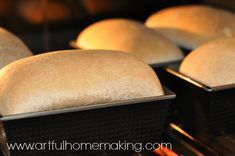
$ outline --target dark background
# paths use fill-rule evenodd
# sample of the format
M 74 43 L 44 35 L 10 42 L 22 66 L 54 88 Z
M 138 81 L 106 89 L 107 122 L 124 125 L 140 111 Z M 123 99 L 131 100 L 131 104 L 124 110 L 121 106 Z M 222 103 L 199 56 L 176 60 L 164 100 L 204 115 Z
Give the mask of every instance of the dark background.
M 70 49 L 69 41 L 74 40 L 82 29 L 95 21 L 107 18 L 120 17 L 129 18 L 141 21 L 145 21 L 146 18 L 153 13 L 163 8 L 176 5 L 199 4 L 213 5 L 231 10 L 235 10 L 235 1 L 231 0 L 0 0 L 0 26 L 1 26 L 11 31 L 21 38 L 29 47 L 32 51 L 36 54 L 48 51 L 64 49 Z

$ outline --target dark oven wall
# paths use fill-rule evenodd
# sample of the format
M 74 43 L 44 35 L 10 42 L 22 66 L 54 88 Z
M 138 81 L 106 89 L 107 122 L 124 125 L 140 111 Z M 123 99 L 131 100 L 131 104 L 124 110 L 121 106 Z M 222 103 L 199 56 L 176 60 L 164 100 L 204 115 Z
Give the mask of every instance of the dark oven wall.
M 69 45 L 69 41 L 76 39 L 77 34 L 86 26 L 98 20 L 109 18 L 118 17 L 129 18 L 141 21 L 143 21 L 152 13 L 163 8 L 176 5 L 181 5 L 201 3 L 217 5 L 225 7 L 228 6 L 234 6 L 230 0 L 141 0 L 70 0 L 0 0 L 0 26 L 4 27 L 19 36 L 30 48 L 35 54 L 50 51 L 64 49 L 72 49 Z

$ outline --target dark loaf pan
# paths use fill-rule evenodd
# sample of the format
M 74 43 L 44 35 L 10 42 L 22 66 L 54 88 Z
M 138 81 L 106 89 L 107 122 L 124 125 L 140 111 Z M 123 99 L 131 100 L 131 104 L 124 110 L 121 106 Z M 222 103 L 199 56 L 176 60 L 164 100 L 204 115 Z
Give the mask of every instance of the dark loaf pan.
M 100 142 L 110 143 L 120 141 L 133 142 L 131 143 L 140 142 L 144 143 L 149 142 L 157 142 L 163 131 L 168 110 L 170 103 L 176 97 L 173 93 L 167 89 L 164 89 L 165 95 L 161 96 L 123 101 L 85 106 L 56 110 L 6 116 L 1 117 L 1 145 L 2 151 L 11 156 L 46 155 L 75 155 L 87 153 L 93 152 L 95 151 L 54 151 L 50 150 L 42 151 L 13 150 L 8 151 L 5 143 L 35 143 L 39 142 L 43 143 L 49 140 L 54 140 L 58 142 L 65 140 L 72 143 L 75 142 L 87 143 Z
M 211 87 L 207 86 L 188 77 L 184 75 L 179 72 L 177 67 L 165 67 L 163 71 L 168 80 L 171 83 L 169 87 L 175 92 L 177 96 L 175 102 L 176 108 L 178 109 L 181 116 L 184 124 L 189 130 L 193 132 L 202 131 L 215 135 L 215 136 L 233 133 L 235 132 L 235 84 L 228 85 L 215 87 Z

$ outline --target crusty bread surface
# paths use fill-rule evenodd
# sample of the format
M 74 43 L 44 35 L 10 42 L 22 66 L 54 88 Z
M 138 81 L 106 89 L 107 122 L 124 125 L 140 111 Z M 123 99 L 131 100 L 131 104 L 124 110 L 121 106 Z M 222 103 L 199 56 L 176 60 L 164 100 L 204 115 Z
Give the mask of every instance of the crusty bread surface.
M 147 27 L 154 28 L 156 31 L 161 33 L 166 36 L 178 45 L 186 49 L 194 49 L 198 47 L 204 43 L 211 40 L 216 39 L 223 37 L 230 37 L 235 35 L 235 15 L 231 12 L 221 9 L 213 7 L 200 5 L 188 5 L 184 6 L 179 6 L 167 8 L 153 14 L 146 20 L 145 24 Z
M 226 85 L 235 84 L 235 38 L 231 37 L 227 37 L 229 38 L 223 38 L 214 40 L 207 43 L 201 46 L 190 53 L 183 61 L 180 67 L 180 72 L 188 76 L 193 79 L 203 83 L 204 84 L 210 87 L 214 87 Z
M 0 68 L 1 68 L 10 63 L 16 60 L 26 57 L 31 56 L 32 54 L 30 50 L 28 48 L 20 39 L 10 32 L 2 28 L 0 28 Z
M 182 52 L 177 46 L 164 36 L 159 33 L 155 31 L 145 27 L 144 24 L 134 21 L 126 19 L 107 19 L 95 23 L 89 26 L 81 32 L 78 36 L 76 43 L 77 46 L 83 49 L 101 49 L 114 50 L 121 51 L 129 53 L 145 62 L 149 64 L 155 64 L 168 62 L 181 60 L 184 57 Z
M 33 112 L 72 107 L 77 106 L 96 104 L 131 99 L 158 96 L 163 95 L 163 91 L 157 76 L 150 66 L 130 55 L 121 52 L 100 50 L 70 50 L 66 51 L 51 52 L 22 59 L 14 62 L 4 67 L 0 72 L 0 113 L 3 115 L 9 115 L 29 112 Z

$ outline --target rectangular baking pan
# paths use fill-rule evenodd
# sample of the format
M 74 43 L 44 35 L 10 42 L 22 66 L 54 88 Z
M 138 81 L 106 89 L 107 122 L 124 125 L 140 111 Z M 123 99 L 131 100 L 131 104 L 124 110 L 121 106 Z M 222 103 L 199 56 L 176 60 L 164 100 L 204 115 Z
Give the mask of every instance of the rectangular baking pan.
M 178 72 L 178 68 L 172 67 L 165 67 L 165 76 L 170 79 L 172 83 L 170 87 L 177 95 L 175 102 L 176 102 L 176 106 L 182 118 L 184 124 L 191 132 L 195 132 L 202 131 L 211 134 L 215 136 L 220 135 L 234 133 L 235 131 L 235 84 L 227 85 L 226 86 L 212 87 L 207 86 L 188 77 Z
M 157 142 L 158 139 L 163 131 L 169 105 L 176 96 L 169 90 L 164 88 L 165 95 L 161 96 L 116 102 L 71 108 L 56 110 L 23 114 L 1 117 L 2 131 L 1 136 L 1 140 L 5 140 L 9 143 L 27 143 L 48 142 L 48 140 L 54 140 L 58 142 L 65 140 L 72 143 L 75 142 L 87 143 L 100 142 L 109 143 L 121 141 L 132 142 L 132 143 L 141 142 L 143 143 L 148 142 Z M 36 155 L 74 155 L 88 153 L 91 151 L 37 151 L 15 150 L 11 150 L 10 154 L 14 156 L 21 155 L 19 156 Z M 1 146 L 3 151 L 7 154 L 6 144 L 2 141 Z
M 170 78 L 168 73 L 165 71 L 165 67 L 169 67 L 169 66 L 177 68 L 182 60 L 178 60 L 174 61 L 171 61 L 163 63 L 153 64 L 150 65 L 157 75 L 162 85 L 166 86 L 167 88 L 171 88 L 173 83 L 173 82 Z

